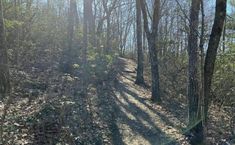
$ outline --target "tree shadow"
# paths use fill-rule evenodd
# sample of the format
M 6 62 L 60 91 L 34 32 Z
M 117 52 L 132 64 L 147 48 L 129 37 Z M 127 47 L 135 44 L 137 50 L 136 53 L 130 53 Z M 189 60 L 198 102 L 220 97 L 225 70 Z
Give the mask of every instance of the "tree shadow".
M 105 134 L 112 139 L 109 142 L 114 145 L 124 145 L 120 131 L 117 125 L 117 119 L 116 121 L 117 116 L 116 112 L 119 110 L 118 106 L 113 98 L 115 95 L 113 91 L 113 89 L 110 83 L 111 82 L 104 82 L 101 84 L 96 86 L 97 96 L 97 104 L 99 104 L 98 109 L 99 114 L 98 117 L 100 121 L 103 126 L 107 126 L 105 130 L 105 132 L 101 133 L 100 137 L 101 137 L 101 140 L 104 141 L 104 140 L 102 137 L 103 136 L 102 134 Z M 105 144 L 105 142 L 103 142 L 101 144 Z
M 135 134 L 133 135 L 138 135 L 144 138 L 148 143 L 152 145 L 167 144 L 178 144 L 172 137 L 167 135 L 166 133 L 162 131 L 160 127 L 156 125 L 156 122 L 145 110 L 132 101 L 136 101 L 142 104 L 150 110 L 160 116 L 160 120 L 171 126 L 174 126 L 174 122 L 171 121 L 163 114 L 158 113 L 157 110 L 147 103 L 145 102 L 150 100 L 146 98 L 142 98 L 137 94 L 132 91 L 124 84 L 118 81 L 116 77 L 126 75 L 122 71 L 128 66 L 125 60 L 119 58 L 117 66 L 118 65 L 116 72 L 112 75 L 113 81 L 108 80 L 103 82 L 96 85 L 96 89 L 98 96 L 98 104 L 102 104 L 99 107 L 99 117 L 104 124 L 107 124 L 108 128 L 107 132 L 110 132 L 111 138 L 111 144 L 117 145 L 121 145 L 125 144 L 123 140 L 125 138 L 122 131 L 128 128 Z M 123 128 L 119 125 L 127 126 L 127 128 Z M 131 96 L 133 100 L 128 97 Z
M 148 98 L 143 98 L 129 89 L 128 88 L 128 87 L 121 83 L 119 83 L 118 87 L 117 87 L 121 97 L 126 103 L 121 102 L 117 97 L 116 100 L 118 103 L 120 108 L 124 108 L 125 112 L 121 111 L 119 115 L 123 122 L 124 123 L 128 125 L 133 131 L 139 134 L 146 139 L 149 143 L 154 145 L 163 144 L 179 144 L 175 139 L 170 136 L 166 135 L 166 133 L 162 131 L 162 128 L 156 125 L 157 120 L 153 120 L 153 118 L 141 108 L 134 103 L 132 102 L 128 99 L 128 95 L 132 97 L 133 100 L 138 102 L 142 104 L 148 109 L 159 117 L 160 121 L 160 122 L 164 122 L 165 125 L 176 129 L 177 129 L 180 133 L 183 128 L 178 124 L 182 123 L 177 119 L 179 118 L 174 118 L 175 120 L 171 120 L 172 118 L 168 118 L 167 114 L 162 113 L 151 105 L 152 101 Z M 128 117 L 126 112 L 130 113 L 133 117 L 134 116 L 135 120 L 132 120 Z M 167 113 L 171 115 L 172 116 L 171 112 Z M 175 119 L 177 122 L 176 124 Z
M 178 129 L 178 125 L 176 125 L 174 121 L 170 120 L 169 119 L 166 115 L 166 114 L 159 113 L 161 112 L 152 106 L 155 105 L 152 102 L 150 98 L 144 98 L 135 93 L 129 89 L 128 88 L 128 87 L 123 84 L 120 83 L 119 88 L 124 92 L 128 94 L 134 98 L 136 100 L 141 103 L 150 110 L 155 113 L 159 116 L 160 116 L 161 119 L 169 125 L 173 127 L 177 127 Z M 168 110 L 169 106 L 165 106 L 163 105 L 160 107 L 163 107 L 165 111 L 173 117 L 177 118 L 179 122 L 184 124 L 184 122 L 182 122 L 178 117 L 180 116 L 176 117 L 175 116 L 172 112 Z

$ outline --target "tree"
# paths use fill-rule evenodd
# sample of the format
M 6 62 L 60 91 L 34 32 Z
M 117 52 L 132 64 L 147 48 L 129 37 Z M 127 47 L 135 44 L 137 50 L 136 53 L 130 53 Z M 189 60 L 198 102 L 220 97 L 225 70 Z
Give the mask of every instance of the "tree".
M 215 63 L 216 58 L 219 44 L 222 33 L 223 30 L 226 17 L 226 14 L 227 0 L 216 0 L 216 8 L 214 22 L 211 33 L 209 41 L 208 48 L 206 54 L 204 69 L 204 104 L 204 116 L 205 122 L 207 122 L 208 112 L 209 107 L 210 95 L 212 81 Z
M 64 55 L 61 59 L 62 63 L 63 71 L 69 73 L 73 72 L 72 71 L 72 65 L 74 57 L 74 51 L 73 53 L 74 47 L 74 38 L 75 34 L 74 34 L 75 29 L 76 15 L 77 17 L 76 11 L 77 13 L 76 6 L 76 0 L 70 0 L 69 3 L 68 19 L 67 32 L 67 38 L 66 47 L 63 51 L 63 55 Z M 48 4 L 47 2 L 48 7 L 48 11 L 49 13 L 50 5 L 50 0 L 48 0 Z
M 83 74 L 82 79 L 83 77 L 82 82 L 83 90 L 82 90 L 84 95 L 86 95 L 87 91 L 87 82 L 86 84 L 87 79 L 85 78 L 87 78 L 86 74 L 87 76 L 86 72 L 87 58 L 88 41 L 88 34 L 89 18 L 88 20 L 89 12 L 89 4 L 92 4 L 89 1 L 91 0 L 84 0 L 83 2 L 84 10 L 83 19 L 84 17 L 83 24 L 83 40 L 82 57 L 82 70 L 83 68 L 82 76 Z
M 143 54 L 142 39 L 142 33 L 141 12 L 141 8 L 140 1 L 138 0 L 136 0 L 136 25 L 137 41 L 137 50 L 138 48 L 137 52 L 138 58 L 137 67 L 136 84 L 142 85 L 143 83 L 144 85 L 144 80 L 143 73 L 144 69 L 143 58 L 144 58 Z
M 0 0 L 0 96 L 1 94 L 0 99 L 4 98 L 7 92 L 8 93 L 10 90 L 10 86 L 9 73 L 8 60 L 6 44 L 5 35 L 4 21 L 3 10 L 2 0 Z
M 111 46 L 111 35 L 110 37 L 111 33 L 111 15 L 113 11 L 115 8 L 117 1 L 117 0 L 112 1 L 112 2 L 109 7 L 108 2 L 108 0 L 102 0 L 103 7 L 106 14 L 105 19 L 106 17 L 107 22 L 107 26 L 106 41 L 105 52 L 108 53 L 110 52 Z
M 68 43 L 67 41 L 68 45 L 67 44 L 70 53 L 71 53 L 70 51 L 72 51 L 73 44 L 74 40 L 73 42 L 74 36 L 75 22 L 76 18 L 75 20 L 76 12 L 76 0 L 70 0 L 69 16 L 68 17 Z
M 144 24 L 144 28 L 145 30 L 148 43 L 150 60 L 151 67 L 152 85 L 152 98 L 151 96 L 152 101 L 157 102 L 161 102 L 160 91 L 159 75 L 158 56 L 157 40 L 158 32 L 158 27 L 160 19 L 160 0 L 155 0 L 154 3 L 152 21 L 151 26 L 151 30 L 150 30 L 148 22 L 148 17 L 147 13 L 146 2 L 143 0 L 141 0 L 141 7 L 143 16 Z
M 200 4 L 200 0 L 194 0 L 191 2 L 190 19 L 190 31 L 188 41 L 188 48 L 189 62 L 188 75 L 189 73 L 188 79 L 189 83 L 188 86 L 188 90 L 189 114 L 189 124 L 190 132 L 194 134 L 194 138 L 191 139 L 192 144 L 198 144 L 202 143 L 203 139 L 203 130 L 202 126 L 199 102 L 199 96 L 200 98 L 199 91 L 199 70 L 198 72 L 199 66 L 199 56 L 198 51 L 199 53 L 198 40 L 198 34 L 199 16 Z
M 95 29 L 95 19 L 93 14 L 92 3 L 94 1 L 90 0 L 87 0 L 86 8 L 87 14 L 86 13 L 87 17 L 88 18 L 86 18 L 88 22 L 88 33 L 90 37 L 91 35 L 91 38 L 90 43 L 93 45 L 91 46 L 95 46 L 96 42 L 95 44 L 96 40 Z
M 5 32 L 4 23 L 3 9 L 2 0 L 0 0 L 0 99 L 1 101 L 5 98 L 7 93 L 9 93 L 10 89 L 10 79 L 9 75 L 8 60 L 6 44 Z M 3 124 L 5 120 L 5 118 L 7 111 L 9 105 L 10 99 L 8 99 L 6 104 L 4 105 L 3 114 L 1 115 L 0 126 L 0 143 L 3 143 Z

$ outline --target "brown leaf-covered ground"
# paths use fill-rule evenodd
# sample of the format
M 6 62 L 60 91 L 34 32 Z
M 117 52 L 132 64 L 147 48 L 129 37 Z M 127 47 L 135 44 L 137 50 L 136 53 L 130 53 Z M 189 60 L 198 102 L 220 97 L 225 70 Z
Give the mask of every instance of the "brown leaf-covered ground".
M 24 71 L 20 71 L 12 68 L 11 73 L 14 80 L 11 97 L 13 101 L 6 105 L 9 107 L 4 122 L 3 130 L 4 144 L 15 145 L 103 145 L 125 145 L 178 145 L 189 144 L 184 134 L 187 129 L 187 108 L 184 96 L 180 98 L 175 96 L 163 96 L 163 101 L 161 105 L 154 104 L 150 100 L 150 91 L 149 87 L 142 87 L 135 84 L 135 72 L 136 64 L 132 59 L 118 58 L 114 65 L 109 71 L 102 73 L 106 76 L 99 78 L 93 76 L 89 79 L 88 94 L 84 95 L 81 90 L 81 78 L 77 76 L 61 73 L 55 69 L 47 69 L 43 71 L 35 69 L 31 69 Z M 208 133 L 208 138 L 212 144 L 218 144 L 222 140 L 228 140 L 232 136 L 230 130 L 232 125 L 230 121 L 232 117 L 228 113 L 213 106 L 211 110 L 211 116 Z M 1 102 L 1 116 L 3 113 L 4 106 Z

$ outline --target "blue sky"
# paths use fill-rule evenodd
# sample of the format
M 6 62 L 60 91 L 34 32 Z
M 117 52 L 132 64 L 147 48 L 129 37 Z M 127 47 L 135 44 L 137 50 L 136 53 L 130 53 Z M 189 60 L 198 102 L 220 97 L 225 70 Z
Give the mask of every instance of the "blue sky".
M 227 10 L 228 14 L 232 13 L 232 11 L 235 12 L 234 8 L 235 9 L 235 8 L 231 7 L 233 6 L 229 5 L 228 6 Z

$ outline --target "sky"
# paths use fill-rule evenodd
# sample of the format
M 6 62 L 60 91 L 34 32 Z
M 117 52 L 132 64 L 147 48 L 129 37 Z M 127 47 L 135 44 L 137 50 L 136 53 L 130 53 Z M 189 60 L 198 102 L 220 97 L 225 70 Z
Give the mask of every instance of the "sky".
M 228 5 L 227 12 L 228 14 L 232 14 L 230 13 L 235 12 L 235 8 L 234 8 L 230 5 Z

